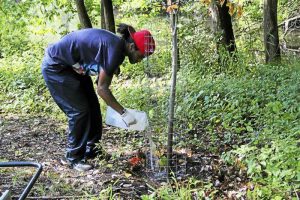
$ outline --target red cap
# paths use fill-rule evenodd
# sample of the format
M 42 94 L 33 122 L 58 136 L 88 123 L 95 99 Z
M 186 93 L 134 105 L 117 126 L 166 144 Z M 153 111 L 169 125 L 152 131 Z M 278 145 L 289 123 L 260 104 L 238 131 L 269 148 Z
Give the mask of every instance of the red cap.
M 148 30 L 142 30 L 137 32 L 131 33 L 131 36 L 134 41 L 134 42 L 138 49 L 144 56 L 148 56 L 154 53 L 155 47 L 155 42 L 151 34 Z

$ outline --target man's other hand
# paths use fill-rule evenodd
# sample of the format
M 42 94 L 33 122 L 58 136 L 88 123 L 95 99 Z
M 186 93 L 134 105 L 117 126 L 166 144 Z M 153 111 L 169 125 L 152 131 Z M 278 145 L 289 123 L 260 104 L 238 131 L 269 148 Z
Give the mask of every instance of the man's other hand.
M 128 127 L 133 124 L 136 124 L 137 122 L 134 116 L 129 112 L 127 112 L 129 111 L 125 109 L 122 115 L 121 114 L 122 119 L 126 125 Z

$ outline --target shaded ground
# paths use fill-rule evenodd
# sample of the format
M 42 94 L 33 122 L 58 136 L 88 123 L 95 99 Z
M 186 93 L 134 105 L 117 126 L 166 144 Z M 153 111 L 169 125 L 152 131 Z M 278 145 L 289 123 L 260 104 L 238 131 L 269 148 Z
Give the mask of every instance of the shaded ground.
M 0 116 L 0 161 L 32 161 L 41 163 L 44 166 L 42 174 L 29 195 L 30 199 L 106 199 L 113 194 L 118 194 L 117 196 L 122 199 L 140 199 L 142 194 L 150 194 L 156 189 L 166 183 L 155 181 L 146 173 L 147 169 L 143 168 L 137 172 L 133 172 L 128 164 L 128 159 L 132 157 L 136 149 L 141 148 L 144 144 L 144 138 L 138 134 L 130 133 L 106 127 L 103 136 L 103 146 L 114 156 L 109 162 L 94 160 L 95 169 L 84 173 L 80 173 L 73 170 L 64 165 L 60 161 L 64 154 L 65 144 L 65 124 L 61 124 L 56 121 L 41 117 L 32 118 L 12 116 Z M 211 155 L 207 153 L 191 152 L 189 156 L 186 160 L 186 176 L 191 177 L 196 177 L 202 183 L 211 183 L 211 187 L 206 190 L 206 196 L 213 192 L 222 199 L 238 199 L 245 195 L 246 190 L 250 187 L 245 184 L 245 175 L 243 170 L 228 166 L 223 163 L 217 155 Z M 1 176 L 0 183 L 0 191 L 11 190 L 14 197 L 17 197 L 23 190 L 34 172 L 34 169 L 24 168 L 2 168 L 0 171 Z

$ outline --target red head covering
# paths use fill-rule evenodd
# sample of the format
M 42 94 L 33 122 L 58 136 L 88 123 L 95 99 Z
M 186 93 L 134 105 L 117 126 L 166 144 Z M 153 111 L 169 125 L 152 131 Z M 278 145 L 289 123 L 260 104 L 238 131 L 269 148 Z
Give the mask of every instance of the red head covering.
M 131 33 L 130 33 L 133 40 L 138 49 L 144 56 L 148 56 L 154 53 L 155 47 L 155 42 L 151 34 L 148 30 L 142 30 L 137 32 Z

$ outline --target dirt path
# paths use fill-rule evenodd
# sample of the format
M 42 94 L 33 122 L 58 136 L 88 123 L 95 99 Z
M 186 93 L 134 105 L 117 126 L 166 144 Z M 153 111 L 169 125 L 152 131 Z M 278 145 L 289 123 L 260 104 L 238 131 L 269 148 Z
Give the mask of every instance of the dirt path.
M 133 156 L 133 151 L 143 144 L 143 137 L 137 134 L 123 132 L 119 133 L 118 130 L 106 128 L 106 132 L 103 136 L 103 144 L 108 151 L 114 156 L 109 162 L 101 161 L 94 161 L 95 169 L 88 172 L 82 173 L 77 172 L 64 165 L 60 161 L 64 154 L 66 140 L 65 129 L 66 125 L 44 117 L 37 117 L 33 118 L 12 116 L 0 116 L 0 161 L 33 161 L 43 164 L 43 172 L 29 195 L 30 199 L 92 199 L 92 196 L 103 197 L 105 200 L 105 195 L 116 194 L 122 199 L 140 199 L 141 195 L 146 194 L 150 194 L 159 184 L 148 177 L 143 169 L 138 172 L 131 171 L 128 165 L 128 159 Z M 244 183 L 244 175 L 232 167 L 228 167 L 221 162 L 218 156 L 212 155 L 202 155 L 193 151 L 193 155 L 188 159 L 187 168 L 187 175 L 197 177 L 204 182 L 208 181 L 212 183 L 212 188 L 208 191 L 215 191 L 222 196 L 228 196 L 228 194 L 233 194 L 244 193 L 247 188 Z M 0 171 L 1 176 L 0 183 L 0 191 L 4 191 L 9 188 L 15 197 L 19 195 L 23 190 L 34 172 L 34 169 L 24 168 L 2 168 Z

